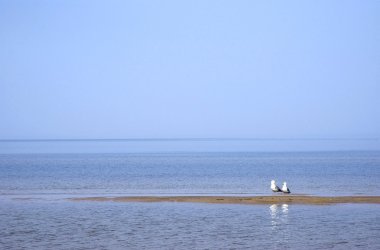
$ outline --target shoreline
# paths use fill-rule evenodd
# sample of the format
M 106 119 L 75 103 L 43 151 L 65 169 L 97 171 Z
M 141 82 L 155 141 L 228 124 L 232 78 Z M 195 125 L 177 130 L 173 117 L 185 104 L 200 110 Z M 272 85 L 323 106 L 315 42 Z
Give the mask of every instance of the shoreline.
M 283 195 L 281 196 L 131 196 L 109 197 L 94 197 L 68 198 L 72 201 L 84 201 L 107 202 L 173 202 L 196 203 L 225 204 L 245 204 L 249 205 L 262 204 L 294 204 L 317 205 L 342 204 L 349 203 L 380 204 L 380 196 L 335 196 L 331 197 L 327 196 L 315 196 L 293 195 Z

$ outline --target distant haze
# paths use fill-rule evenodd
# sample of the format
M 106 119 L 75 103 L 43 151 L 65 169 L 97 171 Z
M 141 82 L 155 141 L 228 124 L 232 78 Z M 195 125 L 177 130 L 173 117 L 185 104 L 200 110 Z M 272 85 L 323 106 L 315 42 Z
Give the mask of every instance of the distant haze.
M 210 1 L 76 1 L 25 0 L 13 1 L 0 0 L 0 139 L 166 138 L 380 138 L 380 1 Z

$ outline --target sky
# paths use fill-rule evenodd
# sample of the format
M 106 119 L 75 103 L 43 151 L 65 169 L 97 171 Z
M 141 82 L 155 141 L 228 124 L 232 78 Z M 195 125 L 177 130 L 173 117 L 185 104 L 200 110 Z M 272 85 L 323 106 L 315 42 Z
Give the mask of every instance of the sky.
M 319 1 L 222 1 L 218 0 L 178 1 L 173 0 L 155 1 L 140 0 L 132 1 L 34 0 L 0 0 L 0 139 L 82 139 L 105 138 L 380 138 L 380 1 L 323 0 Z

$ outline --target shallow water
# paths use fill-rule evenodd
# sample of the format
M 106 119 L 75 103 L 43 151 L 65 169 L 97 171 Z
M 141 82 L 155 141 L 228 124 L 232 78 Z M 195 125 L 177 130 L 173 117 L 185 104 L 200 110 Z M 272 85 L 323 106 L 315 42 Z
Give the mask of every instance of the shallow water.
M 380 205 L 354 204 L 315 206 L 282 204 L 276 205 L 235 205 L 179 203 L 127 203 L 105 202 L 75 202 L 65 199 L 69 197 L 135 195 L 273 195 L 269 188 L 270 180 L 287 181 L 293 194 L 320 195 L 377 195 L 380 188 L 380 151 L 302 152 L 236 152 L 230 149 L 223 153 L 214 152 L 200 147 L 198 152 L 149 152 L 140 148 L 122 150 L 118 153 L 103 153 L 116 151 L 112 147 L 105 150 L 105 144 L 93 143 L 89 150 L 85 146 L 90 142 L 64 142 L 62 146 L 59 142 L 20 143 L 0 143 L 0 226 L 0 249 L 299 249 L 380 249 Z
M 2 201 L 0 208 L 0 245 L 2 249 L 193 249 L 347 249 L 380 249 L 380 214 L 379 205 L 344 205 L 322 206 L 290 205 L 229 205 L 178 203 L 135 203 L 40 201 L 23 200 L 25 201 Z

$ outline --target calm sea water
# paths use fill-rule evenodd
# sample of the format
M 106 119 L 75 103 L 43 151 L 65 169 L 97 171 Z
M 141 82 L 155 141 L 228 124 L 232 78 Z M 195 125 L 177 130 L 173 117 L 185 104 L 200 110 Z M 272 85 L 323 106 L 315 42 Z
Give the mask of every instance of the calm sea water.
M 20 154 L 0 155 L 0 194 L 4 196 L 47 198 L 62 195 L 81 195 L 196 195 L 268 195 L 272 194 L 269 188 L 270 180 L 286 181 L 294 194 L 321 195 L 377 195 L 380 189 L 380 152 L 304 152 L 302 153 L 169 153 L 115 154 Z
M 312 206 L 283 204 L 250 206 L 236 205 L 153 203 L 73 202 L 65 199 L 69 197 L 135 195 L 272 195 L 269 188 L 270 180 L 287 181 L 293 194 L 320 195 L 378 195 L 380 188 L 380 151 L 335 151 L 311 151 L 316 145 L 306 150 L 274 152 L 253 150 L 258 142 L 232 142 L 208 141 L 204 146 L 202 141 L 188 142 L 181 141 L 125 142 L 88 142 L 76 141 L 50 142 L 0 142 L 0 249 L 200 249 L 261 249 L 265 248 L 318 249 L 380 249 L 380 205 L 346 205 Z M 182 145 L 181 150 L 173 150 L 178 144 Z M 218 152 L 217 143 L 225 152 Z M 131 148 L 135 143 L 141 147 Z

